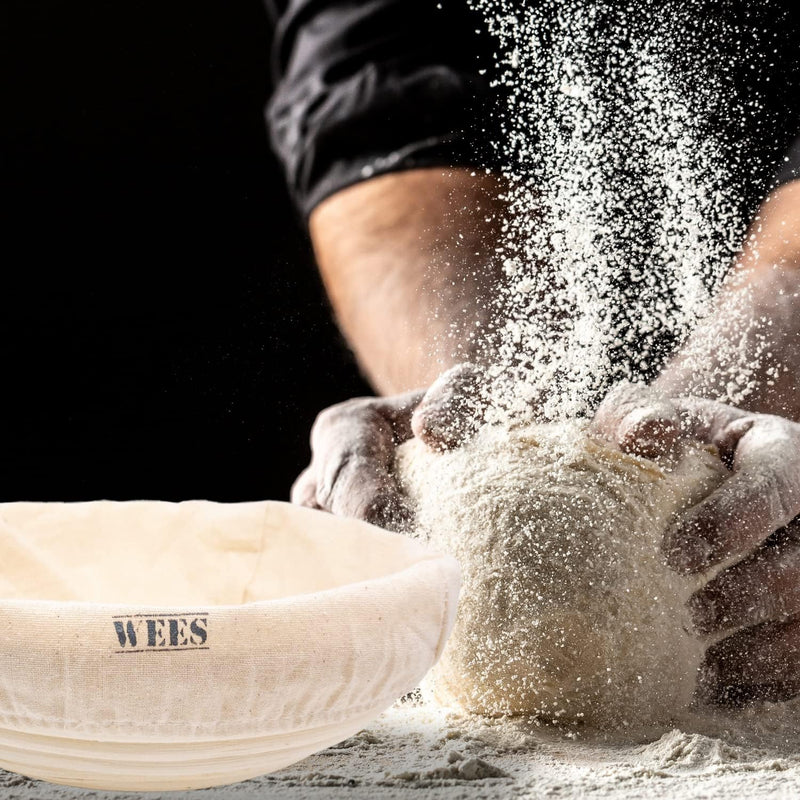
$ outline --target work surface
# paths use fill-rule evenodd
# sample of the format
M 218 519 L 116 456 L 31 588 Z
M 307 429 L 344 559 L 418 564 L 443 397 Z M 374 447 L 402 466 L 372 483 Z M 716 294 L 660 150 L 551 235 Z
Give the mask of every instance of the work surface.
M 505 722 L 465 720 L 443 710 L 407 704 L 398 705 L 360 734 L 281 772 L 229 786 L 200 791 L 163 793 L 166 800 L 207 800 L 267 798 L 271 800 L 334 800 L 340 798 L 441 798 L 445 800 L 480 800 L 486 798 L 594 797 L 619 799 L 651 795 L 674 798 L 728 798 L 734 793 L 747 798 L 797 798 L 800 794 L 800 704 L 771 707 L 767 713 L 680 720 L 680 728 L 643 739 L 643 743 L 622 745 L 573 734 Z M 161 798 L 160 793 L 134 794 L 73 789 L 31 780 L 0 770 L 0 799 L 13 800 L 121 800 L 126 797 Z

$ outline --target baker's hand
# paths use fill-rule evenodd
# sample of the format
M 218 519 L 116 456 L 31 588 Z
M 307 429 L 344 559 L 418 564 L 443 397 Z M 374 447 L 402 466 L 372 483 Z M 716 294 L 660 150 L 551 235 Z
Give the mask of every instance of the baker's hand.
M 752 413 L 716 402 L 692 397 L 667 398 L 639 385 L 623 384 L 612 391 L 599 408 L 592 423 L 595 430 L 618 443 L 623 450 L 649 457 L 674 448 L 684 436 L 715 446 L 732 475 L 708 497 L 682 515 L 664 537 L 664 552 L 669 565 L 684 574 L 701 572 L 732 557 L 740 560 L 719 573 L 691 598 L 690 607 L 696 631 L 702 635 L 732 633 L 708 649 L 699 682 L 700 695 L 707 701 L 736 703 L 753 699 L 783 700 L 800 692 L 800 472 L 800 424 L 776 416 Z
M 331 512 L 340 516 L 355 517 L 392 530 L 402 530 L 409 524 L 411 514 L 392 472 L 396 447 L 416 434 L 431 449 L 444 450 L 457 446 L 472 433 L 480 416 L 480 369 L 472 364 L 461 364 L 443 373 L 428 390 L 381 398 L 358 398 L 330 407 L 319 414 L 311 431 L 312 462 L 292 486 L 291 499 L 294 503 Z

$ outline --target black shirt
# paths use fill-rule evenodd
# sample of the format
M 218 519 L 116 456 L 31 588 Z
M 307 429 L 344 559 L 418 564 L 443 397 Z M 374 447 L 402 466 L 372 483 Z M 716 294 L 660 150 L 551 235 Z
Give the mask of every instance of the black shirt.
M 497 152 L 489 143 L 503 135 L 497 125 L 500 90 L 491 86 L 495 64 L 492 54 L 498 49 L 480 15 L 470 10 L 466 0 L 267 0 L 276 24 L 272 62 L 275 90 L 267 110 L 271 140 L 283 166 L 292 195 L 304 216 L 323 198 L 348 185 L 380 173 L 422 165 L 498 166 Z M 736 63 L 740 99 L 746 103 L 757 96 L 762 109 L 752 112 L 744 135 L 756 140 L 752 163 L 765 162 L 764 175 L 747 174 L 747 180 L 762 183 L 753 190 L 757 196 L 773 177 L 779 163 L 779 182 L 798 176 L 800 139 L 784 163 L 782 157 L 789 136 L 800 130 L 798 111 L 800 42 L 798 14 L 787 0 L 762 4 L 711 1 L 685 5 L 681 12 L 701 16 L 726 14 L 739 33 L 719 45 L 719 58 Z M 747 57 L 740 51 L 739 42 L 757 42 Z
M 780 185 L 789 181 L 800 179 L 800 136 L 794 142 L 784 158 L 784 161 L 776 176 L 776 184 Z
M 3 7 L 9 33 L 2 46 L 10 77 L 2 125 L 3 246 L 0 288 L 0 500 L 178 499 L 202 497 L 216 500 L 287 499 L 291 482 L 309 461 L 308 431 L 321 407 L 369 391 L 335 328 L 307 243 L 267 137 L 263 113 L 269 94 L 271 28 L 262 1 L 148 0 L 133 5 L 91 0 L 75 5 L 56 0 L 12 0 Z
M 267 111 L 272 143 L 281 161 L 295 201 L 305 215 L 323 198 L 350 184 L 388 171 L 427 165 L 477 163 L 490 157 L 483 128 L 493 119 L 494 94 L 489 86 L 493 67 L 492 42 L 484 31 L 482 18 L 462 0 L 276 0 L 270 3 L 276 30 L 272 56 L 275 89 Z

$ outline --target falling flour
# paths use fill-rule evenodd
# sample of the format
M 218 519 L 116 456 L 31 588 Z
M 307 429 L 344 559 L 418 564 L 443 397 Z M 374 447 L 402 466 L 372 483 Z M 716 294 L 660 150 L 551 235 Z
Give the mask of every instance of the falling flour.
M 654 378 L 669 355 L 713 308 L 713 299 L 731 267 L 745 230 L 741 184 L 754 181 L 755 159 L 748 154 L 742 122 L 755 114 L 760 99 L 737 95 L 730 60 L 720 56 L 734 39 L 738 60 L 750 58 L 748 42 L 729 20 L 702 0 L 614 2 L 566 0 L 526 3 L 515 0 L 468 0 L 484 16 L 485 30 L 496 46 L 495 85 L 500 96 L 499 133 L 493 144 L 494 162 L 501 164 L 508 210 L 496 251 L 506 278 L 495 305 L 487 402 L 491 417 L 499 422 L 525 417 L 548 421 L 587 416 L 615 381 Z M 743 353 L 736 337 L 722 338 L 712 325 L 708 328 L 720 360 L 739 365 L 741 374 L 723 386 L 716 399 L 739 403 L 753 387 L 753 352 Z
M 399 448 L 397 468 L 403 487 L 415 505 L 418 534 L 459 559 L 465 576 L 455 628 L 433 677 L 436 696 L 467 711 L 490 715 L 533 714 L 549 719 L 604 728 L 641 727 L 667 722 L 690 704 L 706 644 L 692 634 L 686 602 L 703 581 L 680 576 L 666 566 L 660 548 L 661 539 L 674 514 L 702 499 L 723 480 L 728 471 L 712 451 L 688 444 L 681 455 L 657 462 L 627 455 L 589 433 L 582 423 L 562 422 L 509 429 L 488 425 L 465 448 L 434 454 L 415 439 Z

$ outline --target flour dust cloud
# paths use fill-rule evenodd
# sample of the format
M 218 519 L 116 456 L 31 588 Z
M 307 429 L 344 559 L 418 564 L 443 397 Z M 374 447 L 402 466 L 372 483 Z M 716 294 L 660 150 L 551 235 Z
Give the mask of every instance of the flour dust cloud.
M 728 136 L 722 120 L 743 119 L 752 111 L 734 98 L 730 65 L 720 54 L 738 32 L 707 8 L 701 12 L 696 3 L 521 3 L 508 0 L 469 0 L 484 16 L 486 30 L 497 42 L 498 77 L 494 86 L 504 99 L 500 136 L 494 145 L 505 168 L 507 214 L 498 253 L 507 279 L 497 306 L 497 345 L 490 401 L 496 420 L 530 415 L 532 407 L 541 421 L 585 416 L 616 380 L 649 378 L 705 314 L 734 257 L 744 229 L 737 189 L 744 139 Z

